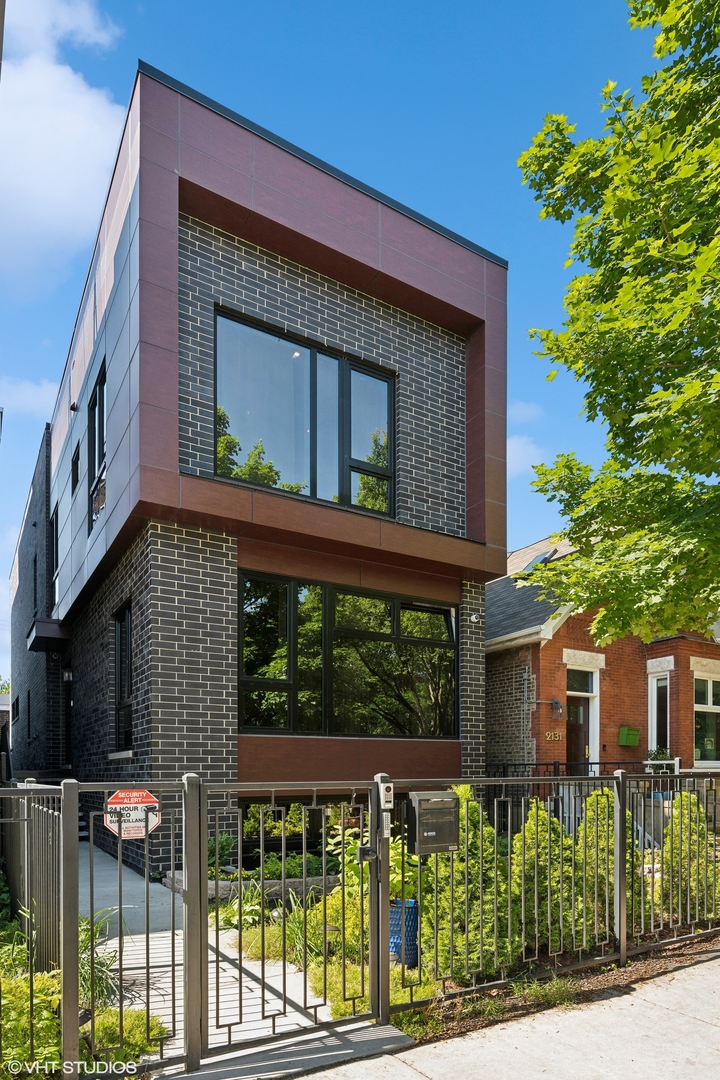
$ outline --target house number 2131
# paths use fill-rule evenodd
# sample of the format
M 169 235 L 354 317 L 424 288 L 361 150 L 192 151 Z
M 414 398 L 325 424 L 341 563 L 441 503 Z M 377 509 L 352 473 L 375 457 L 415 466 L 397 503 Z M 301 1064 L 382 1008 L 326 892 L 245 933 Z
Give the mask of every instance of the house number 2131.
M 546 731 L 545 735 L 546 741 L 562 741 L 562 731 L 555 731 Z

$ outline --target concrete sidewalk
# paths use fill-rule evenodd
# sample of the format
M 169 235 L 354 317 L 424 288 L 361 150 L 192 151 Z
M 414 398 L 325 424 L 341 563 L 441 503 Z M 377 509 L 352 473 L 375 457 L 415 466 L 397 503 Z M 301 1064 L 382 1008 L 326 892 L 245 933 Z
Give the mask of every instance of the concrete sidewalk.
M 603 1000 L 567 1010 L 556 1009 L 439 1042 L 314 1073 L 328 1080 L 497 1080 L 552 1078 L 556 1080 L 612 1080 L 625 1076 L 638 1080 L 684 1080 L 691 1075 L 701 1080 L 720 1076 L 720 950 L 714 949 L 692 965 L 646 981 Z

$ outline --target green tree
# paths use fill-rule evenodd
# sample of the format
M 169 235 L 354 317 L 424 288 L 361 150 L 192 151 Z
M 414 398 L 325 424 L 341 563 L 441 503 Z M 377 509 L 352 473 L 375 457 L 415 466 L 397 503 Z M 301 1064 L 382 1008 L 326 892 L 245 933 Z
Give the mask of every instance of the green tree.
M 10 694 L 10 681 L 0 675 L 0 694 Z
M 601 644 L 632 632 L 646 640 L 684 630 L 708 632 L 720 609 L 720 441 L 716 432 L 720 397 L 720 218 L 720 3 L 716 0 L 629 0 L 631 27 L 657 27 L 654 55 L 660 63 L 655 73 L 644 78 L 638 98 L 609 82 L 603 91 L 604 133 L 598 138 L 575 140 L 575 128 L 564 115 L 550 115 L 519 163 L 544 217 L 575 224 L 569 264 L 581 264 L 564 297 L 567 318 L 561 331 L 532 330 L 554 374 L 562 365 L 586 386 L 585 412 L 606 425 L 608 460 L 596 473 L 570 453 L 537 468 L 536 489 L 558 503 L 577 553 L 531 572 L 543 591 L 582 610 L 597 610 L 591 629 Z
M 218 406 L 216 422 L 216 472 L 221 475 L 261 485 L 299 493 L 307 486 L 303 483 L 292 484 L 279 482 L 281 474 L 271 461 L 265 461 L 265 451 L 262 440 L 258 440 L 249 452 L 243 464 L 237 465 L 236 457 L 242 450 L 240 441 L 230 433 L 230 418 L 222 406 Z
M 495 832 L 468 784 L 452 788 L 460 798 L 460 826 L 458 852 L 428 857 L 422 877 L 423 903 L 421 932 L 422 962 L 426 970 L 431 963 L 435 977 L 450 976 L 461 981 L 467 981 L 473 971 L 489 974 L 510 964 L 512 954 L 509 927 L 508 880 L 508 858 L 498 850 Z

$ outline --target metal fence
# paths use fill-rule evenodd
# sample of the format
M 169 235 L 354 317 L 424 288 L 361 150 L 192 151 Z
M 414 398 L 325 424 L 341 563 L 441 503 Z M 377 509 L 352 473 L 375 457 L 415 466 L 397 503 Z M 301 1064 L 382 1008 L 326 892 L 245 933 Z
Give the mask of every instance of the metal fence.
M 629 954 L 720 928 L 719 790 L 713 774 L 627 775 L 620 770 L 612 776 L 523 776 L 396 782 L 389 804 L 382 800 L 388 777 L 370 783 L 249 785 L 203 783 L 195 776 L 151 785 L 159 816 L 132 830 L 108 801 L 114 789 L 66 780 L 59 789 L 32 785 L 0 788 L 4 861 L 20 921 L 14 943 L 0 933 L 0 1062 L 55 1052 L 62 1061 L 142 1060 L 145 1070 L 176 1063 L 195 1070 L 203 1059 L 305 1030 L 331 1028 L 348 1020 L 380 1019 L 437 999 L 480 992 L 513 979 L 597 963 L 625 963 Z M 460 798 L 457 849 L 416 857 L 409 833 L 410 793 L 455 788 Z M 85 806 L 90 843 L 78 840 L 78 810 Z

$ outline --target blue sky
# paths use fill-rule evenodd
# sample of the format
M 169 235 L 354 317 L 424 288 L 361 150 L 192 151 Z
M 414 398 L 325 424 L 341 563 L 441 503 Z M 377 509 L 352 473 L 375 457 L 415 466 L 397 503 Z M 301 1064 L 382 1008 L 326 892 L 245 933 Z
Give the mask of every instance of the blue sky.
M 509 547 L 518 547 L 548 534 L 560 524 L 552 507 L 530 489 L 531 464 L 571 449 L 596 465 L 602 458 L 602 432 L 581 418 L 582 390 L 565 374 L 548 385 L 546 366 L 533 356 L 526 329 L 560 324 L 570 228 L 538 220 L 538 207 L 521 181 L 516 162 L 549 111 L 569 114 L 583 137 L 600 132 L 599 91 L 609 78 L 634 89 L 653 65 L 651 34 L 628 30 L 625 0 L 493 0 L 363 0 L 362 5 L 333 0 L 217 0 L 212 4 L 174 0 L 7 0 L 6 48 L 0 90 L 0 403 L 5 409 L 0 458 L 3 494 L 0 522 L 0 674 L 9 672 L 8 574 L 44 423 L 50 417 L 138 58 L 152 64 L 322 158 L 509 260 Z

